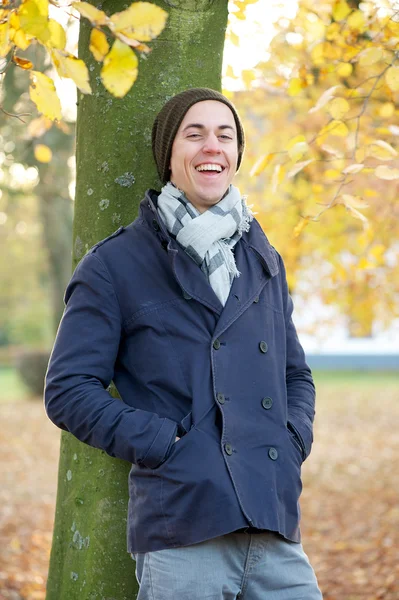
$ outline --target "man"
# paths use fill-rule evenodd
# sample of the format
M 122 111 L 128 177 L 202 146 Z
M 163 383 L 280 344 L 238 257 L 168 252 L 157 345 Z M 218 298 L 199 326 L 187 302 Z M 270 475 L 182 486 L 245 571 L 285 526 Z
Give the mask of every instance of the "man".
M 46 412 L 56 425 L 74 434 L 78 439 L 132 463 L 129 480 L 128 549 L 136 561 L 136 575 L 140 585 L 138 600 L 317 600 L 321 598 L 314 573 L 300 543 L 298 499 L 301 491 L 300 466 L 311 450 L 314 412 L 314 384 L 291 318 L 293 307 L 288 291 L 282 259 L 266 238 L 232 181 L 241 162 L 244 145 L 244 131 L 234 106 L 222 95 L 210 89 L 194 88 L 169 99 L 156 118 L 153 129 L 153 153 L 163 187 L 160 193 L 150 189 L 141 203 L 139 218 L 93 247 L 77 267 L 66 292 L 66 307 L 49 365 L 45 395 Z M 113 399 L 105 389 L 113 379 L 123 401 Z

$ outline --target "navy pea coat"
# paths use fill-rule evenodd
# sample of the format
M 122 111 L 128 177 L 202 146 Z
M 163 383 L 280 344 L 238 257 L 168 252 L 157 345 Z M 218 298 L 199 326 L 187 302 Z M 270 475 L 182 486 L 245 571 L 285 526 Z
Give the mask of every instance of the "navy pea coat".
M 157 192 L 149 190 L 141 203 L 138 219 L 94 246 L 79 263 L 65 293 L 66 307 L 53 349 L 46 378 L 45 405 L 49 418 L 59 427 L 72 433 L 80 440 L 132 464 L 129 477 L 128 550 L 135 553 L 189 545 L 247 527 L 274 531 L 297 543 L 300 539 L 298 500 L 301 492 L 301 464 L 311 451 L 315 393 L 312 377 L 292 320 L 293 304 L 288 291 L 283 262 L 255 219 L 235 247 L 235 260 L 241 275 L 235 279 L 224 308 L 203 273 L 167 231 L 157 212 Z M 122 400 L 112 398 L 106 389 L 113 379 Z

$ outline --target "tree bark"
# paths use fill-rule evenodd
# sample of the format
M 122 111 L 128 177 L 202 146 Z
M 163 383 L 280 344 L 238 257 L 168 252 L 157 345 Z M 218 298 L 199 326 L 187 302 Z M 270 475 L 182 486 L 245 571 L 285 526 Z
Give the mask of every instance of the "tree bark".
M 220 90 L 224 39 L 227 22 L 227 0 L 175 0 L 168 2 L 154 2 L 169 12 L 167 26 L 158 39 L 151 44 L 153 50 L 148 58 L 140 60 L 138 80 L 124 99 L 112 98 L 99 81 L 100 67 L 88 51 L 90 28 L 82 19 L 78 52 L 89 67 L 93 94 L 89 96 L 78 95 L 77 150 L 77 182 L 73 242 L 73 263 L 74 267 L 94 243 L 108 235 L 121 225 L 126 225 L 136 217 L 139 203 L 148 187 L 160 188 L 151 151 L 151 128 L 154 117 L 165 101 L 176 93 L 190 87 L 205 86 Z M 46 600 L 131 600 L 137 597 L 137 583 L 135 577 L 135 564 L 126 551 L 127 487 L 129 464 L 109 457 L 105 453 L 82 444 L 68 433 L 62 433 L 56 515 Z M 109 15 L 126 7 L 124 0 L 107 0 L 101 6 Z

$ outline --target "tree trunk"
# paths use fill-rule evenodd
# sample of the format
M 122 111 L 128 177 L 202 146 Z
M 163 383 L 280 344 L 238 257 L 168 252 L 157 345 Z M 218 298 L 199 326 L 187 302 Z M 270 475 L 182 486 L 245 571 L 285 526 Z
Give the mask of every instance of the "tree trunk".
M 167 26 L 160 37 L 151 44 L 153 50 L 146 60 L 140 59 L 138 79 L 125 99 L 115 99 L 107 93 L 98 79 L 100 68 L 88 51 L 90 27 L 82 20 L 78 52 L 89 67 L 93 92 L 91 96 L 78 95 L 77 152 L 77 184 L 74 225 L 73 266 L 80 260 L 91 246 L 121 225 L 126 225 L 136 217 L 139 203 L 147 187 L 160 188 L 151 151 L 151 128 L 154 117 L 167 98 L 189 87 L 204 86 L 220 90 L 222 58 L 227 15 L 227 0 L 174 0 L 169 3 L 155 2 L 169 11 Z M 130 464 L 108 457 L 105 453 L 82 444 L 68 433 L 62 433 L 56 516 L 46 600 L 133 600 L 136 596 L 135 564 L 126 551 L 127 481 Z M 102 5 L 109 15 L 126 7 L 124 0 L 110 0 Z

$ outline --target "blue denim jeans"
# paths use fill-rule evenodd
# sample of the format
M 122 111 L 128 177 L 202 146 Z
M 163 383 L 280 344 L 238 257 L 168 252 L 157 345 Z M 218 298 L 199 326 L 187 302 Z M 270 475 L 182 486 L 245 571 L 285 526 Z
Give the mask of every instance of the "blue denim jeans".
M 233 532 L 229 534 L 189 546 L 144 553 L 137 553 L 131 556 L 136 560 L 136 576 L 140 587 L 137 600 L 322 600 L 322 595 L 318 587 L 316 577 L 301 544 L 290 542 L 278 535 L 271 532 L 258 533 L 254 534 Z

